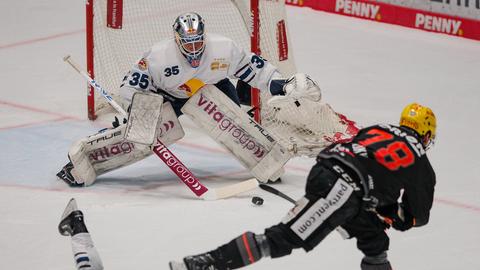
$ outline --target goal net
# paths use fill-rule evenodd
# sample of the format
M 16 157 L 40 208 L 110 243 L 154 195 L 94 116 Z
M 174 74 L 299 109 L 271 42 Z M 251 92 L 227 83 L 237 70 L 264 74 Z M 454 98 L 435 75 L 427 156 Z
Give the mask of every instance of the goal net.
M 86 4 L 87 42 L 87 67 L 89 74 L 107 90 L 120 105 L 122 100 L 117 96 L 118 88 L 124 76 L 143 53 L 156 43 L 164 39 L 173 37 L 172 24 L 179 14 L 190 11 L 198 12 L 206 20 L 206 31 L 223 35 L 230 38 L 247 51 L 254 51 L 278 67 L 281 73 L 286 77 L 292 76 L 296 71 L 289 39 L 284 0 L 207 0 L 185 1 L 159 0 L 87 0 Z M 254 101 L 253 105 L 261 108 L 260 121 L 284 146 L 298 150 L 298 154 L 316 153 L 316 149 L 324 147 L 336 133 L 345 131 L 345 125 L 334 111 L 324 104 L 305 101 L 300 105 L 293 103 L 275 107 L 268 106 L 266 97 L 260 96 L 259 101 Z M 111 111 L 108 104 L 93 89 L 89 89 L 88 106 L 88 117 L 93 120 L 98 116 Z

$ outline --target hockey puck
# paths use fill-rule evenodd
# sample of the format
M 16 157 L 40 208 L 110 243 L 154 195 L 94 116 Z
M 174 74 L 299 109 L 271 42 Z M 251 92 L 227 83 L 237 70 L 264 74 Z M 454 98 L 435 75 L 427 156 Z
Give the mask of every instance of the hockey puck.
M 252 197 L 252 203 L 256 205 L 263 205 L 264 200 L 263 199 L 263 198 L 257 196 L 253 196 L 255 197 Z

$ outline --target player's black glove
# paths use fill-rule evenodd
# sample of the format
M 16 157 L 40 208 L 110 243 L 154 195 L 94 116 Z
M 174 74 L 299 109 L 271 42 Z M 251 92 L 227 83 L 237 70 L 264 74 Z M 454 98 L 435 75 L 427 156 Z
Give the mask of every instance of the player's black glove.
M 409 212 L 404 209 L 403 204 L 396 203 L 388 206 L 377 207 L 377 213 L 383 217 L 385 222 L 392 227 L 397 230 L 401 231 L 405 231 L 413 227 L 415 219 Z

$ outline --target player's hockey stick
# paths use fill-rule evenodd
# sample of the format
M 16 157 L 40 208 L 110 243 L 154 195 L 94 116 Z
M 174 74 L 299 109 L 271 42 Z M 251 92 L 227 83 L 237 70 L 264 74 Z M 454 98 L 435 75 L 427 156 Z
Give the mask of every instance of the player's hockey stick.
M 199 181 L 189 169 L 164 145 L 161 141 L 157 139 L 157 144 L 153 147 L 153 151 L 190 189 L 193 192 L 199 197 L 210 200 L 222 199 L 227 198 L 252 189 L 257 188 L 256 179 L 251 179 L 235 184 L 221 188 L 215 189 L 209 189 Z M 89 84 L 102 95 L 102 97 L 124 117 L 128 117 L 128 116 L 121 106 L 116 103 L 108 92 L 99 84 L 94 80 L 73 61 L 70 55 L 67 55 L 62 59 L 69 64 L 88 81 Z
M 280 191 L 275 188 L 265 184 L 259 184 L 259 187 L 264 190 L 280 197 L 283 198 L 292 203 L 295 205 L 296 205 L 296 201 L 287 195 Z

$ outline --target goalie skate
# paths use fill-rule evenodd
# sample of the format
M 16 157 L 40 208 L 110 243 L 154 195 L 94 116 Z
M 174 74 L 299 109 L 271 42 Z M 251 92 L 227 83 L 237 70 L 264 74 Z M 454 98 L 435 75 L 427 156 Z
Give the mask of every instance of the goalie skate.
M 80 223 L 83 225 L 83 213 L 79 210 L 78 209 L 76 202 L 74 198 L 72 198 L 68 203 L 62 215 L 61 220 L 58 226 L 59 233 L 62 235 L 66 236 L 70 235 L 71 236 L 73 235 L 74 227 L 75 226 Z
M 82 183 L 77 183 L 71 173 L 71 171 L 74 167 L 72 163 L 73 162 L 68 162 L 61 170 L 61 171 L 56 174 L 57 177 L 62 180 L 70 186 L 75 187 L 81 187 L 85 185 Z

